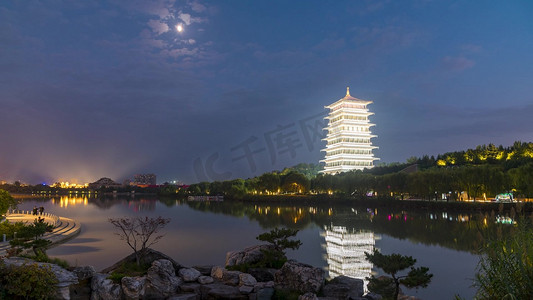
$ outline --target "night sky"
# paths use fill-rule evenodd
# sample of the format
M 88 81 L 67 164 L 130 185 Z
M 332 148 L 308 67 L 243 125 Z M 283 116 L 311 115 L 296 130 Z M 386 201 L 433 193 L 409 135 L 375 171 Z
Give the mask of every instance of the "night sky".
M 343 97 L 348 85 L 352 96 L 375 102 L 368 107 L 373 112 L 375 155 L 383 162 L 403 162 L 410 156 L 434 155 L 490 143 L 509 146 L 516 140 L 533 142 L 533 1 L 276 1 L 14 1 L 0 1 L 0 180 L 45 183 L 66 180 L 82 183 L 108 177 L 120 182 L 138 173 L 156 173 L 159 183 L 177 179 L 187 183 L 253 176 L 301 163 L 317 163 L 323 156 L 321 138 L 325 106 Z

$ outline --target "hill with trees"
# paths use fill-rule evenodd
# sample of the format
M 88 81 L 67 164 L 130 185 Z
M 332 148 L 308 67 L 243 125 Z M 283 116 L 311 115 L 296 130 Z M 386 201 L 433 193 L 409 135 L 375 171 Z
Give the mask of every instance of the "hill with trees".
M 533 198 L 533 143 L 515 142 L 511 147 L 504 147 L 491 144 L 478 146 L 474 149 L 446 153 L 436 156 L 411 157 L 404 163 L 385 164 L 361 171 L 353 171 L 331 175 L 319 174 L 320 165 L 302 164 L 279 171 L 272 171 L 253 178 L 245 179 L 237 179 L 221 182 L 203 182 L 191 185 L 186 192 L 192 194 L 224 195 L 235 198 L 247 195 L 312 194 L 334 194 L 344 196 L 353 196 L 378 195 L 403 199 L 407 197 L 430 200 L 444 197 L 450 201 L 471 199 L 490 198 L 505 192 L 512 192 L 516 197 Z

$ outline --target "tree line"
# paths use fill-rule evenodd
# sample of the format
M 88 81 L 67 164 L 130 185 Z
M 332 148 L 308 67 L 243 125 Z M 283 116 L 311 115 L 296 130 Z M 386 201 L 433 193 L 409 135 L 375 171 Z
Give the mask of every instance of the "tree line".
M 332 194 L 350 196 L 378 195 L 402 199 L 406 197 L 421 199 L 440 199 L 444 196 L 450 201 L 472 199 L 476 200 L 485 197 L 493 197 L 501 193 L 511 192 L 517 197 L 533 198 L 533 143 L 516 142 L 510 147 L 483 145 L 464 151 L 451 152 L 436 156 L 416 158 L 412 157 L 404 163 L 384 164 L 371 169 L 353 171 L 332 175 L 318 174 L 319 166 L 311 164 L 302 164 L 279 171 L 269 172 L 253 178 L 232 180 L 220 182 L 203 182 L 190 185 L 185 193 L 197 195 L 203 194 L 216 195 L 224 195 L 237 198 L 250 194 L 267 195 L 290 194 Z

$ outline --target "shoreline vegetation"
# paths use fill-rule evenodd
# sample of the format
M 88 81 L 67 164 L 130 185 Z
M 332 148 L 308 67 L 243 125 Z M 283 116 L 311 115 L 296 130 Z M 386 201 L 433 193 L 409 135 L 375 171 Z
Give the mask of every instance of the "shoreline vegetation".
M 97 189 L 79 188 L 63 188 L 45 185 L 23 185 L 19 182 L 0 185 L 0 188 L 14 194 L 27 194 L 50 197 L 67 195 L 74 197 L 104 197 L 124 195 L 154 195 L 179 198 L 189 196 L 222 196 L 226 199 L 241 201 L 325 201 L 354 201 L 362 203 L 366 201 L 375 201 L 377 205 L 385 204 L 411 207 L 416 204 L 425 207 L 439 206 L 454 209 L 494 210 L 502 202 L 526 203 L 523 208 L 530 212 L 533 199 L 533 143 L 516 141 L 511 147 L 496 146 L 492 144 L 478 146 L 474 149 L 446 153 L 435 156 L 410 157 L 405 163 L 382 164 L 370 169 L 350 171 L 333 175 L 320 173 L 322 166 L 313 164 L 301 164 L 278 171 L 268 172 L 253 178 L 194 183 L 190 185 L 172 185 L 167 183 L 157 186 L 143 187 L 127 185 L 119 186 L 102 186 Z M 499 202 L 495 205 L 484 202 Z M 402 200 L 395 202 L 389 199 Z M 512 206 L 506 203 L 504 207 Z

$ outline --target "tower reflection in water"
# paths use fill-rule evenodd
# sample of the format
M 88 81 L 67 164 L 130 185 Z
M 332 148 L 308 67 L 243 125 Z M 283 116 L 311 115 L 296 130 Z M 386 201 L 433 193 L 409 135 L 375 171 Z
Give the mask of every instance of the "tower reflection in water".
M 326 252 L 329 271 L 329 277 L 332 278 L 342 275 L 363 280 L 365 291 L 368 281 L 365 279 L 371 275 L 373 266 L 365 257 L 365 252 L 373 253 L 375 245 L 375 240 L 380 238 L 372 232 L 367 230 L 348 229 L 344 226 L 337 226 L 331 225 L 325 227 L 324 237 L 326 242 Z

